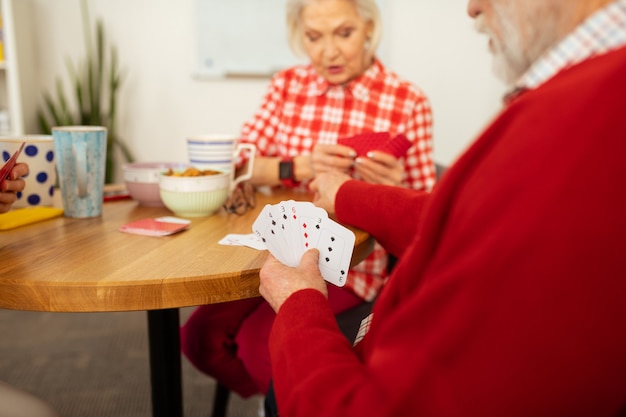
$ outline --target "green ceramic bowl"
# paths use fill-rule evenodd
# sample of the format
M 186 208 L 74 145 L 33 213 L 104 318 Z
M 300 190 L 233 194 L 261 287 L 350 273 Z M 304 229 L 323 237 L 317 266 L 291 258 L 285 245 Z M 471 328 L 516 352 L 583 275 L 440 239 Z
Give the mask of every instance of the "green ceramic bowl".
M 180 217 L 197 217 L 210 216 L 220 209 L 229 196 L 231 176 L 228 172 L 219 174 L 198 176 L 194 177 L 172 176 L 161 174 L 159 178 L 159 190 L 161 199 L 166 207 Z

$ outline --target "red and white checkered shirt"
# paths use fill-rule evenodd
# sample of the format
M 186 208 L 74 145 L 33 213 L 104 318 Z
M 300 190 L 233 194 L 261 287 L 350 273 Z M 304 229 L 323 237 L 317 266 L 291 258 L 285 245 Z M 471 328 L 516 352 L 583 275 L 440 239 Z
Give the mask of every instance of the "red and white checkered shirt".
M 331 85 L 309 65 L 297 66 L 281 71 L 273 77 L 260 109 L 242 128 L 241 142 L 255 144 L 259 155 L 284 157 L 310 154 L 316 143 L 333 144 L 340 138 L 373 132 L 389 132 L 392 137 L 403 133 L 413 144 L 403 160 L 405 167 L 403 186 L 421 190 L 431 190 L 435 182 L 435 169 L 433 160 L 432 129 L 432 112 L 427 97 L 414 85 L 400 78 L 376 60 L 363 74 L 346 85 Z M 365 300 L 373 300 L 386 278 L 387 253 L 377 244 L 369 257 L 350 271 L 346 286 Z

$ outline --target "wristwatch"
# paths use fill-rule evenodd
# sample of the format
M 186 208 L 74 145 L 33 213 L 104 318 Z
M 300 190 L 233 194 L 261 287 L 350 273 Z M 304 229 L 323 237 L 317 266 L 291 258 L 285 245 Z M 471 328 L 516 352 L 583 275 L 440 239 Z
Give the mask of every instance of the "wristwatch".
M 279 163 L 279 178 L 283 186 L 288 188 L 292 188 L 298 186 L 299 182 L 295 180 L 294 165 L 293 158 L 289 157 L 290 158 L 283 158 Z

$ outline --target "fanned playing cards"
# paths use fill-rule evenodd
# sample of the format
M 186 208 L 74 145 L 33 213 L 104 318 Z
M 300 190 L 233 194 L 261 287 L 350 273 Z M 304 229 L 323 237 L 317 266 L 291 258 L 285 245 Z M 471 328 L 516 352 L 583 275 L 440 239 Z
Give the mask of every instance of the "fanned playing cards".
M 344 138 L 340 138 L 336 143 L 350 147 L 355 150 L 358 156 L 366 156 L 368 152 L 376 150 L 388 153 L 398 158 L 405 156 L 412 144 L 404 135 L 400 134 L 392 138 L 388 132 L 374 132 L 370 133 L 366 133 Z
M 340 287 L 345 285 L 355 242 L 355 236 L 353 232 L 328 217 L 326 210 L 307 202 L 289 200 L 273 205 L 268 204 L 263 209 L 253 224 L 253 231 L 263 242 L 272 255 L 285 265 L 295 267 L 299 265 L 304 252 L 312 248 L 317 248 L 320 252 L 319 266 L 321 273 L 325 280 Z

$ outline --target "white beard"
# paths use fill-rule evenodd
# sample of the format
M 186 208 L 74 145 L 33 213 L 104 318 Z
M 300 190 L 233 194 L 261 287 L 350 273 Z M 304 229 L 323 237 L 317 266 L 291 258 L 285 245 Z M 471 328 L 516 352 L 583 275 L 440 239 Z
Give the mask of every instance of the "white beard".
M 556 39 L 555 32 L 556 21 L 554 12 L 551 8 L 539 6 L 530 10 L 526 9 L 519 19 L 512 17 L 511 6 L 494 5 L 494 17 L 499 25 L 500 33 L 498 38 L 491 27 L 487 27 L 483 14 L 479 15 L 475 20 L 475 27 L 478 32 L 486 34 L 490 39 L 490 49 L 493 55 L 492 69 L 495 75 L 508 85 L 515 83 Z M 539 22 L 545 22 L 544 26 Z
M 493 73 L 506 84 L 511 85 L 521 77 L 530 65 L 525 62 L 522 52 L 522 47 L 521 38 L 518 31 L 513 28 L 507 21 L 501 21 L 503 24 L 501 38 L 496 37 L 492 30 L 485 26 L 484 15 L 479 15 L 475 21 L 476 30 L 487 35 L 490 41 L 490 51 L 493 55 L 492 66 Z

